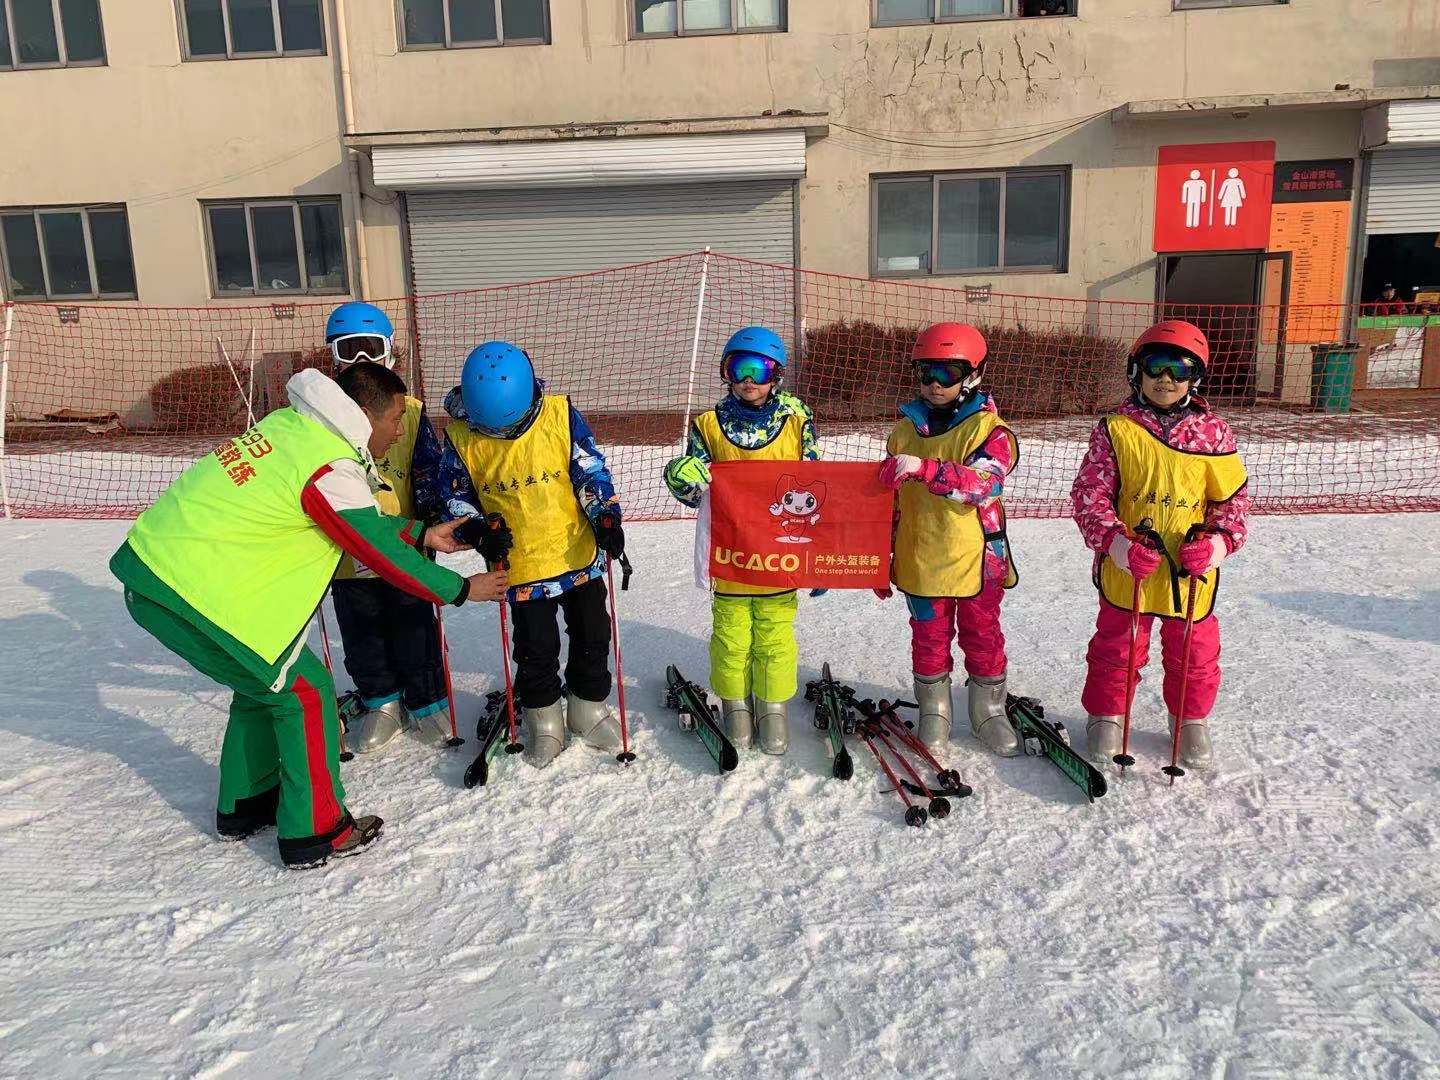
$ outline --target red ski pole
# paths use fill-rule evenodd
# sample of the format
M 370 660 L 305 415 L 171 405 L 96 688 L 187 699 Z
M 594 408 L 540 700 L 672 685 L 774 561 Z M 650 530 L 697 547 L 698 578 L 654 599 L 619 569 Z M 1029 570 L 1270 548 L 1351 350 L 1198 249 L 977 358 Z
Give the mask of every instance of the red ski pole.
M 441 651 L 442 665 L 445 677 L 451 732 L 451 738 L 443 744 L 448 748 L 455 748 L 463 744 L 464 740 L 458 736 L 455 704 L 447 638 L 445 632 L 440 604 L 435 604 L 434 608 L 438 641 Z
M 1191 576 L 1189 581 L 1186 607 L 1185 626 L 1181 655 L 1181 677 L 1174 729 L 1172 736 L 1172 751 L 1170 764 L 1161 770 L 1170 777 L 1171 787 L 1176 777 L 1185 775 L 1185 770 L 1177 764 L 1181 729 L 1183 727 L 1189 671 L 1189 661 L 1192 642 L 1194 619 L 1194 609 L 1198 583 L 1202 579 Z
M 1134 578 L 1133 583 L 1129 631 L 1129 642 L 1125 689 L 1126 699 L 1122 728 L 1122 751 L 1112 759 L 1120 766 L 1122 778 L 1125 768 L 1135 764 L 1135 759 L 1128 751 L 1128 746 L 1137 672 L 1136 661 L 1138 648 L 1140 616 L 1142 600 L 1142 579 Z M 1163 541 L 1153 531 L 1151 518 L 1143 518 L 1136 530 L 1137 537 L 1153 538 L 1163 553 Z
M 926 784 L 903 753 L 890 741 L 883 731 L 877 727 L 876 736 L 929 801 L 928 809 L 931 816 L 937 820 L 946 818 L 952 809 L 948 800 L 934 793 Z
M 500 617 L 499 622 L 509 731 L 509 741 L 505 748 L 507 754 L 518 754 L 524 750 L 524 746 L 518 741 L 514 696 L 513 679 L 510 658 L 510 642 L 505 598 L 501 596 L 500 601 Z M 499 565 L 503 568 L 506 564 L 502 561 Z
M 629 749 L 627 717 L 623 676 L 622 655 L 618 625 L 617 600 L 614 587 L 613 560 L 607 555 L 606 562 L 613 650 L 616 667 L 616 682 L 622 750 L 616 757 L 617 762 L 627 766 L 637 758 Z M 627 587 L 630 570 L 628 562 L 622 554 L 622 588 Z
M 923 826 L 928 816 L 927 811 L 923 808 L 913 804 L 894 772 L 882 757 L 867 733 L 861 731 L 862 740 L 875 758 L 906 807 L 905 816 L 906 824 L 916 827 Z
M 906 746 L 916 753 L 936 771 L 936 779 L 940 784 L 952 787 L 964 793 L 961 797 L 971 794 L 971 789 L 961 781 L 957 770 L 945 768 L 917 735 L 899 719 L 896 710 L 902 702 L 888 702 L 882 699 L 876 714 L 883 725 L 889 728 Z

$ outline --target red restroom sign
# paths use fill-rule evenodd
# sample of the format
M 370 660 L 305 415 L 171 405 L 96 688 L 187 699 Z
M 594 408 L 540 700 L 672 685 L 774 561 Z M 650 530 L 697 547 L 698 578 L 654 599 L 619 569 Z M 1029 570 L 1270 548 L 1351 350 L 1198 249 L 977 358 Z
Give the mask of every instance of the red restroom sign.
M 1256 249 L 1268 248 L 1276 144 L 1272 141 L 1165 146 L 1159 147 L 1154 235 L 1154 251 L 1161 252 Z

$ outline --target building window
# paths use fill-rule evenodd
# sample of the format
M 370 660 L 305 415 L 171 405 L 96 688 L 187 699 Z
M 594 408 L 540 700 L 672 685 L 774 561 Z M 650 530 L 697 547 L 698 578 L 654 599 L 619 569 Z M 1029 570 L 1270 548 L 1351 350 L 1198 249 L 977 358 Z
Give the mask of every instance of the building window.
M 322 55 L 325 51 L 322 0 L 181 0 L 182 33 L 186 58 L 195 60 L 226 59 L 289 55 Z
M 989 272 L 1064 272 L 1068 255 L 1069 170 L 1063 168 L 954 173 L 876 178 L 872 184 L 872 273 L 877 276 L 903 276 Z
M 211 262 L 212 286 L 216 297 L 285 293 L 333 294 L 347 292 L 343 222 L 339 198 L 241 201 L 205 204 L 204 210 Z
M 400 0 L 403 48 L 410 49 L 456 48 L 549 43 L 548 0 Z
M 992 20 L 1075 15 L 1078 0 L 872 0 L 872 26 L 887 26 L 975 20 Z
M 8 294 L 12 300 L 79 299 L 135 299 L 136 287 L 126 211 L 123 205 L 0 210 L 0 247 L 3 251 Z
M 106 63 L 102 26 L 97 0 L 0 0 L 0 69 L 66 66 L 98 66 Z
M 1180 10 L 1256 6 L 1271 6 L 1288 4 L 1291 0 L 1173 0 L 1173 10 Z
M 786 27 L 786 0 L 633 0 L 634 14 L 632 37 L 677 36 L 783 31 Z

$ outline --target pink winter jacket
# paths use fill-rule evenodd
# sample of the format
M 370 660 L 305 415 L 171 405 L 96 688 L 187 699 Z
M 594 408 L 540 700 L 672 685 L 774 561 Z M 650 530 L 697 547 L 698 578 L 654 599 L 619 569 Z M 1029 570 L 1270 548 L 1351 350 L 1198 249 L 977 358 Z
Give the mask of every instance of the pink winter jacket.
M 1114 508 L 1119 482 L 1118 467 L 1105 425 L 1101 423 L 1093 430 L 1089 447 L 1071 489 L 1073 515 L 1087 546 L 1094 552 L 1097 566 L 1116 533 L 1123 528 Z M 1129 399 L 1116 413 L 1140 424 L 1175 450 L 1203 453 L 1228 453 L 1237 449 L 1230 427 L 1198 395 L 1192 395 L 1190 411 L 1174 425 L 1167 439 L 1154 413 Z M 1204 523 L 1222 536 L 1230 555 L 1245 544 L 1250 497 L 1247 484 L 1226 502 L 1208 504 Z

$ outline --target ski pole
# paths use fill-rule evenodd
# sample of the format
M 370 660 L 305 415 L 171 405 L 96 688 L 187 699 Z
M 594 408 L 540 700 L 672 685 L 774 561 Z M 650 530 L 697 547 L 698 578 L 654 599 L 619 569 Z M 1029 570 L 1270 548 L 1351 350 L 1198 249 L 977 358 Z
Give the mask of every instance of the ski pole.
M 453 686 L 449 657 L 448 640 L 445 633 L 440 604 L 435 604 L 434 608 L 438 641 L 440 647 L 442 663 L 447 691 L 451 736 L 443 745 L 448 748 L 456 748 L 463 744 L 464 740 L 458 736 Z
M 1129 629 L 1129 640 L 1125 690 L 1126 698 L 1122 727 L 1122 749 L 1120 754 L 1114 756 L 1113 761 L 1120 766 L 1122 778 L 1127 767 L 1135 764 L 1135 759 L 1128 751 L 1136 676 L 1136 661 L 1138 648 L 1140 615 L 1142 600 L 1142 580 L 1132 577 L 1133 585 Z M 1136 530 L 1137 537 L 1153 539 L 1164 552 L 1163 541 L 1154 533 L 1151 518 L 1143 518 Z
M 324 597 L 322 596 L 320 604 L 317 608 L 317 616 L 322 642 L 322 655 L 324 664 L 331 678 L 333 689 L 334 679 L 334 671 L 327 625 L 323 609 Z M 345 762 L 352 760 L 354 755 L 346 748 L 344 722 L 338 722 L 337 727 L 340 747 L 339 760 Z
M 887 749 L 929 801 L 929 815 L 937 820 L 947 818 L 952 808 L 947 799 L 934 793 L 925 783 L 908 759 L 889 740 L 883 731 L 877 726 L 875 733 L 881 743 Z
M 609 591 L 610 613 L 613 648 L 616 666 L 616 680 L 622 750 L 616 757 L 617 762 L 627 766 L 635 760 L 636 756 L 629 748 L 627 716 L 626 711 L 621 647 L 618 626 L 617 598 L 615 594 L 613 568 L 613 559 L 607 555 L 606 566 Z M 627 587 L 630 574 L 630 566 L 622 554 L 622 588 Z
M 1170 764 L 1161 770 L 1169 776 L 1172 788 L 1176 777 L 1185 775 L 1185 770 L 1178 765 L 1178 754 L 1181 731 L 1184 723 L 1184 715 L 1189 675 L 1189 661 L 1193 637 L 1195 601 L 1199 582 L 1204 578 L 1189 575 L 1184 630 L 1181 654 L 1181 677 L 1172 742 L 1172 750 Z M 1186 543 L 1194 539 L 1197 531 L 1203 531 L 1203 525 L 1198 523 L 1187 530 Z
M 896 711 L 898 707 L 910 704 L 902 702 L 888 702 L 882 699 L 877 714 L 882 723 L 886 724 L 901 740 L 931 766 L 936 772 L 936 779 L 940 784 L 969 792 L 968 786 L 962 783 L 957 770 L 945 768 L 928 748 L 909 727 L 900 721 Z
M 862 740 L 875 758 L 906 807 L 904 818 L 907 825 L 918 827 L 923 826 L 928 816 L 924 808 L 914 805 L 893 771 L 881 756 L 868 734 L 862 730 L 861 735 Z
M 509 741 L 505 748 L 506 753 L 511 755 L 520 753 L 525 749 L 517 737 L 517 730 L 513 682 L 510 659 L 510 640 L 505 598 L 501 596 L 500 601 L 500 617 L 499 622 L 502 653 L 502 663 L 504 672 Z M 506 566 L 502 561 L 501 566 Z

